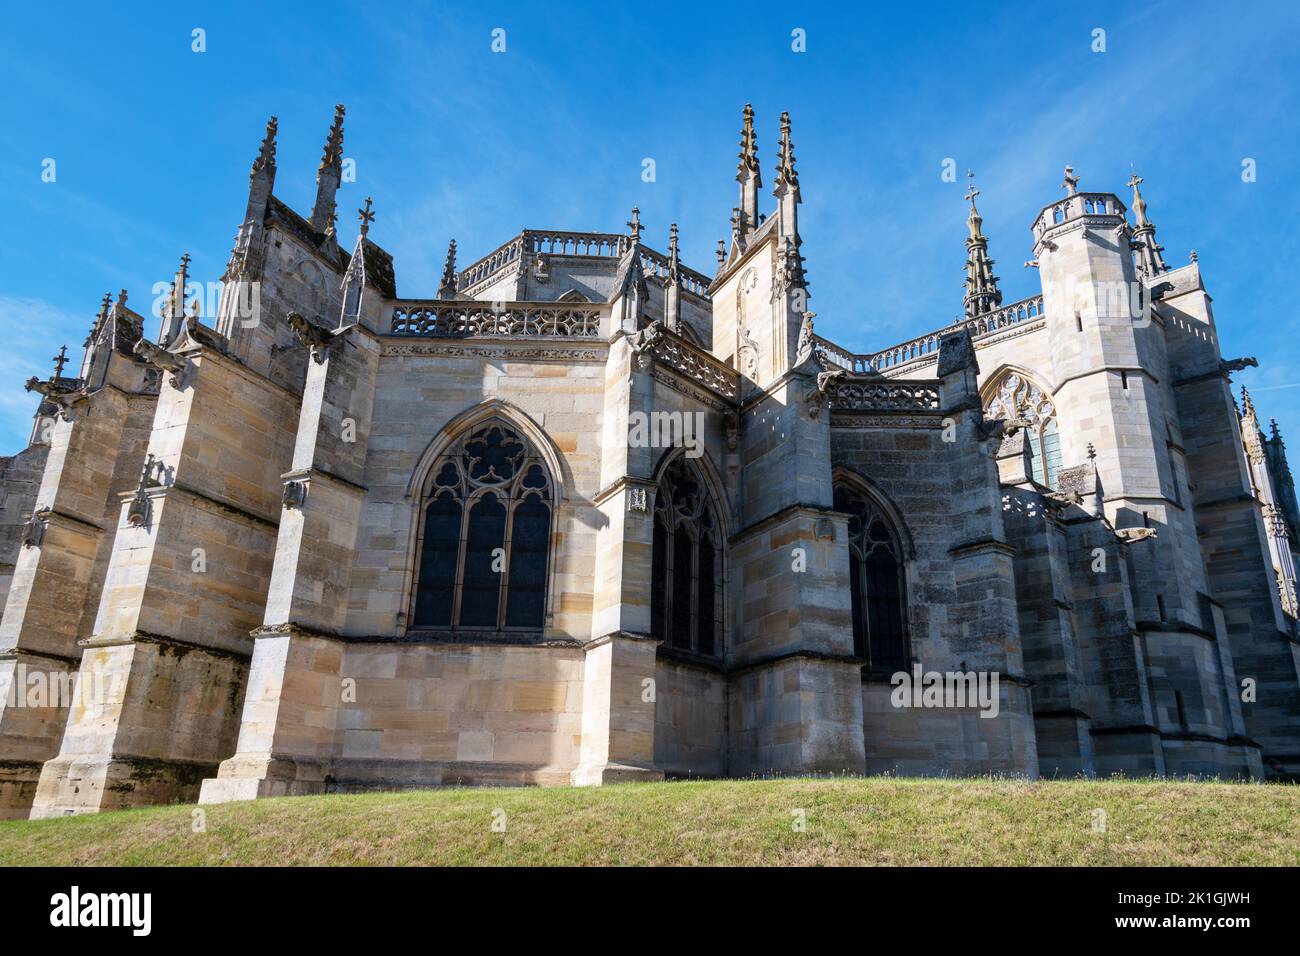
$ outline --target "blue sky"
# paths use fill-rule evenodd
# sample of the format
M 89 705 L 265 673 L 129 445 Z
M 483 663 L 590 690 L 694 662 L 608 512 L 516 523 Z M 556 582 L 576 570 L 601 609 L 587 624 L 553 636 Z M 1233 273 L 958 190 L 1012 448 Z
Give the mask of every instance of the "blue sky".
M 36 402 L 21 387 L 65 341 L 76 357 L 103 292 L 126 287 L 140 309 L 188 250 L 197 281 L 218 280 L 245 205 L 248 169 L 270 113 L 280 120 L 276 194 L 309 214 L 316 166 L 335 101 L 347 104 L 345 155 L 356 161 L 357 180 L 339 194 L 343 243 L 355 234 L 353 211 L 369 193 L 379 216 L 371 237 L 395 254 L 399 295 L 433 296 L 449 237 L 457 238 L 466 265 L 524 227 L 619 231 L 636 203 L 651 244 L 664 248 L 670 221 L 679 223 L 686 263 L 710 274 L 737 195 L 734 177 L 741 106 L 755 104 L 765 191 L 770 188 L 779 112 L 790 110 L 802 187 L 801 226 L 819 332 L 855 351 L 874 350 L 951 322 L 961 307 L 965 176 L 946 184 L 939 175 L 945 157 L 976 171 L 984 225 L 1007 302 L 1038 292 L 1027 228 L 1039 207 L 1056 197 L 1067 161 L 1082 175 L 1082 188 L 1120 193 L 1134 164 L 1171 266 L 1198 251 L 1227 356 L 1257 354 L 1263 367 L 1237 375 L 1300 449 L 1300 367 L 1294 275 L 1300 190 L 1296 6 L 1165 3 L 1000 5 L 993 9 L 940 1 L 873 11 L 844 3 L 806 11 L 793 4 L 331 4 L 196 4 L 196 10 L 25 4 L 9 9 L 0 45 L 4 147 L 0 149 L 0 219 L 7 233 L 0 270 L 0 455 L 24 443 Z M 1257 182 L 1241 182 L 1242 158 L 1256 160 Z M 505 29 L 506 53 L 491 52 L 492 29 Z M 807 53 L 791 51 L 793 29 L 806 30 Z M 194 28 L 206 30 L 206 53 L 191 51 Z M 642 182 L 642 160 L 655 159 L 657 181 Z M 1095 28 L 1106 30 L 1106 53 L 1091 52 Z M 57 161 L 57 181 L 41 182 L 46 157 Z

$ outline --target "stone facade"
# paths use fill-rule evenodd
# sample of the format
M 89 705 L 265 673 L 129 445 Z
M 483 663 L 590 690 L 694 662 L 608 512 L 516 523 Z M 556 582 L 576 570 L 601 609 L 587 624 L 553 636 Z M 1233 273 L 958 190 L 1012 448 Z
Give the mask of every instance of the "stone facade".
M 42 395 L 29 447 L 0 465 L 0 817 L 41 817 L 149 804 L 452 784 L 583 784 L 687 776 L 823 773 L 1300 776 L 1300 674 L 1294 548 L 1296 498 L 1280 434 L 1263 435 L 1249 396 L 1236 407 L 1224 358 L 1198 263 L 1168 269 L 1134 179 L 1134 223 L 1115 194 L 1078 192 L 1074 175 L 1030 227 L 1043 294 L 1003 306 L 971 189 L 964 321 L 870 355 L 852 355 L 814 333 L 797 220 L 801 196 L 788 117 L 782 116 L 771 214 L 759 213 L 761 175 L 747 108 L 731 234 L 711 278 L 680 263 L 674 226 L 664 254 L 649 247 L 635 209 L 626 234 L 527 230 L 461 271 L 452 248 L 436 298 L 400 298 L 393 258 L 370 239 L 370 199 L 350 253 L 335 233 L 345 111 L 339 107 L 327 139 L 310 219 L 275 198 L 276 121 L 261 144 L 216 316 L 186 310 L 187 260 L 183 258 L 153 340 L 124 294 L 104 299 L 78 373 L 28 383 Z M 509 507 L 488 586 L 477 577 L 479 507 Z M 530 470 L 510 494 L 482 449 L 489 435 L 527 453 Z M 433 505 L 467 482 L 464 525 L 442 538 Z

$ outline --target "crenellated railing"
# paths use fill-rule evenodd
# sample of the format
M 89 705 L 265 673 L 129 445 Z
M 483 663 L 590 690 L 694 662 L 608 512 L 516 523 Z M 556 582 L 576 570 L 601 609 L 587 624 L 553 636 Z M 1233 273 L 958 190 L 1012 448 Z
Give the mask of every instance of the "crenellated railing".
M 599 336 L 603 306 L 558 302 L 519 302 L 493 303 L 462 300 L 406 300 L 398 302 L 393 311 L 390 334 L 400 335 L 457 338 L 488 336 L 593 338 Z
M 525 230 L 506 243 L 458 273 L 457 290 L 462 294 L 472 294 L 476 289 L 519 261 L 538 254 L 618 259 L 626 252 L 631 241 L 629 235 L 557 230 Z M 683 290 L 705 299 L 711 279 L 706 275 L 679 264 Z M 666 277 L 669 266 L 668 256 L 642 245 L 641 264 L 647 274 Z

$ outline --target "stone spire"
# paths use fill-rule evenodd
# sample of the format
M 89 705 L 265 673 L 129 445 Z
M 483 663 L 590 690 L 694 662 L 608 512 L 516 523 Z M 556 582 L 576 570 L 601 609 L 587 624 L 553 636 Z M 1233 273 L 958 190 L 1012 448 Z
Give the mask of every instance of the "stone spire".
M 272 195 L 276 171 L 276 138 L 278 130 L 278 119 L 273 115 L 268 121 L 265 135 L 250 171 L 249 195 L 245 215 L 238 232 L 222 279 L 228 286 L 239 277 L 256 278 L 260 273 L 262 257 L 262 241 L 267 208 Z M 218 318 L 226 313 L 226 294 L 223 289 L 223 300 Z
M 105 338 L 104 331 L 110 320 L 112 308 L 112 292 L 106 292 L 101 302 L 101 307 L 96 315 L 84 344 L 84 350 L 80 378 L 88 381 L 90 370 L 94 364 L 99 345 Z
M 975 199 L 981 192 L 973 186 L 973 172 L 968 171 L 969 188 L 965 197 L 970 205 L 968 220 L 968 236 L 965 242 L 967 254 L 964 305 L 966 318 L 971 319 L 991 311 L 1001 305 L 1002 295 L 997 286 L 998 277 L 994 276 L 992 269 L 994 262 L 988 257 L 988 239 L 982 233 L 982 219 L 975 204 Z
M 365 256 L 365 246 L 370 225 L 377 218 L 372 210 L 372 199 L 367 195 L 364 207 L 358 210 L 359 232 L 342 284 L 342 308 L 338 329 L 360 323 L 362 311 L 362 303 L 366 281 Z
M 438 299 L 454 299 L 457 291 L 456 253 L 457 249 L 456 241 L 453 237 L 450 241 L 445 261 L 443 274 L 438 291 Z
M 157 345 L 164 349 L 170 346 L 184 327 L 186 319 L 184 306 L 185 292 L 188 281 L 188 266 L 192 258 L 186 252 L 181 258 L 174 280 L 172 290 L 163 311 Z
M 779 211 L 782 218 L 781 233 L 798 243 L 797 214 L 796 206 L 801 203 L 800 189 L 791 135 L 791 124 L 788 112 L 782 112 L 780 123 L 780 137 L 778 147 L 778 159 L 773 193 L 778 199 Z
M 253 162 L 250 174 L 250 183 L 255 185 L 260 178 L 267 181 L 267 194 L 269 195 L 276 171 L 276 138 L 278 130 L 278 118 L 272 115 L 267 124 L 266 133 L 260 147 L 258 155 Z
M 1143 275 L 1149 279 L 1168 270 L 1162 256 L 1163 247 L 1159 246 L 1155 237 L 1156 228 L 1146 216 L 1147 205 L 1139 190 L 1139 186 L 1144 180 L 1135 173 L 1127 184 L 1133 189 L 1133 207 L 1136 223 L 1133 233 L 1134 241 L 1139 244 L 1138 251 L 1139 268 Z
M 758 226 L 758 193 L 761 186 L 761 177 L 756 144 L 756 136 L 753 120 L 754 112 L 751 104 L 746 104 L 743 112 L 744 122 L 740 144 L 739 164 L 736 178 L 740 186 L 739 208 L 740 212 L 740 237 L 745 237 Z
M 341 181 L 342 171 L 343 124 L 345 108 L 341 103 L 335 106 L 334 120 L 327 136 L 322 157 L 316 177 L 317 194 L 310 222 L 313 229 L 319 233 L 333 232 L 336 215 L 336 195 Z
M 680 304 L 681 282 L 677 223 L 670 225 L 668 274 L 665 290 L 665 304 L 664 315 L 665 325 L 674 332 L 680 328 Z
M 639 218 L 639 207 L 634 206 L 632 212 L 632 218 L 626 224 L 629 228 L 632 245 L 636 245 L 640 243 L 642 229 L 642 225 Z

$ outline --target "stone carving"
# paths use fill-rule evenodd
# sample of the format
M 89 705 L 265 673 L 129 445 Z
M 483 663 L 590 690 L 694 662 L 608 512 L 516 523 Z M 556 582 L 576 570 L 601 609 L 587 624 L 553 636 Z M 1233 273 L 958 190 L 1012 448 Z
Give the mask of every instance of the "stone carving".
M 491 303 L 472 301 L 452 302 L 433 300 L 426 302 L 406 302 L 395 307 L 390 328 L 390 334 L 459 338 L 483 336 L 545 336 L 595 338 L 599 335 L 601 308 L 594 306 L 583 307 L 570 303 L 501 303 L 494 309 Z
M 282 502 L 284 507 L 292 509 L 301 509 L 305 503 L 308 491 L 308 481 L 300 479 L 293 479 L 285 482 L 282 494 Z
M 807 387 L 806 398 L 806 403 L 809 416 L 813 418 L 819 417 L 821 409 L 827 402 L 838 383 L 845 379 L 848 373 L 842 369 L 833 369 L 818 373 L 814 384 Z
M 1157 530 L 1152 528 L 1143 527 L 1141 528 L 1133 528 L 1117 529 L 1115 533 L 1123 541 L 1130 544 L 1142 540 L 1153 539 L 1157 537 Z
M 1225 374 L 1243 370 L 1248 367 L 1258 367 L 1258 361 L 1253 355 L 1244 357 L 1227 360 L 1220 360 L 1220 369 Z
M 816 313 L 810 312 L 804 312 L 796 353 L 796 365 L 801 363 L 812 355 L 815 336 L 813 322 Z
M 318 364 L 323 363 L 337 338 L 337 333 L 329 330 L 307 319 L 295 310 L 286 314 L 286 322 L 302 344 L 309 348 L 312 361 Z
M 913 381 L 863 382 L 841 378 L 828 380 L 831 408 L 835 410 L 858 411 L 908 411 L 929 410 L 938 412 L 940 404 L 940 390 L 937 381 Z M 836 375 L 832 372 L 821 375 Z
M 648 513 L 649 509 L 648 494 L 648 490 L 643 487 L 634 486 L 629 488 L 628 495 L 628 510 L 633 512 L 642 513 Z
M 964 327 L 940 337 L 937 374 L 941 378 L 969 368 L 977 374 L 979 370 L 970 330 Z
M 34 511 L 23 526 L 21 537 L 21 544 L 23 548 L 39 547 L 43 540 L 51 511 L 47 508 Z
M 126 521 L 131 527 L 146 527 L 150 521 L 152 507 L 148 490 L 162 485 L 166 475 L 166 466 L 150 452 L 146 457 L 135 492 L 127 506 Z
M 173 388 L 182 389 L 188 367 L 188 363 L 180 356 L 141 337 L 134 347 L 134 354 L 143 361 L 169 376 L 169 381 Z
M 653 322 L 631 336 L 630 341 L 638 368 L 645 370 L 657 361 L 722 398 L 733 400 L 738 396 L 738 382 L 736 372 L 701 349 L 657 322 Z

